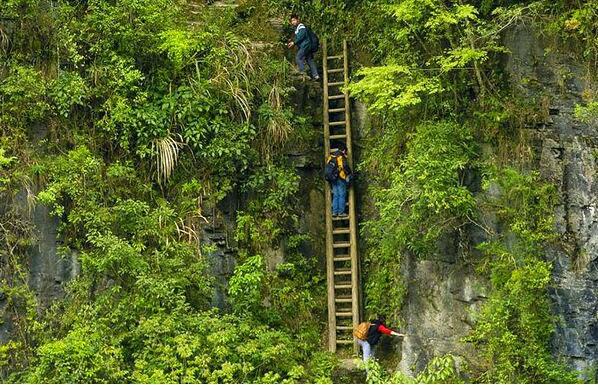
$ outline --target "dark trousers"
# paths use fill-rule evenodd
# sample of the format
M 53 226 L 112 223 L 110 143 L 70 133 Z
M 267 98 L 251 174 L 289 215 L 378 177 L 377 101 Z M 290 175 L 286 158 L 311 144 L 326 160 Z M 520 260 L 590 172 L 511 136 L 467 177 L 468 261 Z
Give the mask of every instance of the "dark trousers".
M 299 48 L 298 52 L 297 50 L 296 61 L 300 72 L 305 72 L 305 63 L 306 61 L 311 71 L 312 78 L 319 77 L 318 71 L 314 59 L 314 53 L 309 50 L 305 48 Z

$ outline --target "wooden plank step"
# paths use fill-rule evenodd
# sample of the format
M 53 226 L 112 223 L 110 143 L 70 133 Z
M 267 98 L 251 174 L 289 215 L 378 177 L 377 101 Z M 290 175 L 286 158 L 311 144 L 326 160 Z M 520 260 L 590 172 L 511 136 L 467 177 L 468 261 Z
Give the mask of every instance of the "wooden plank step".
M 350 234 L 350 231 L 352 231 L 348 228 L 341 228 L 333 230 L 333 234 L 335 235 L 342 234 Z
M 334 82 L 326 84 L 330 87 L 333 87 L 345 85 L 345 82 L 343 81 L 339 81 L 341 82 Z
M 336 243 L 338 244 L 333 244 L 333 248 L 347 248 L 351 247 L 351 244 L 349 243 Z
M 340 121 L 338 122 L 331 122 L 330 121 L 329 126 L 339 126 L 346 125 L 346 121 Z
M 352 258 L 348 255 L 341 255 L 333 258 L 334 262 L 339 262 L 350 261 L 351 259 Z
M 350 296 L 340 296 L 335 298 L 335 302 L 342 303 L 351 303 L 352 301 L 352 297 Z
M 341 59 L 343 58 L 343 55 L 338 55 L 336 56 L 328 56 L 327 58 L 328 60 Z
M 338 69 L 330 69 L 326 71 L 329 73 L 339 73 L 344 72 L 344 68 L 340 68 Z
M 337 95 L 329 96 L 328 99 L 331 100 L 340 99 L 344 99 L 345 97 L 345 95 L 343 94 L 339 95 Z
M 334 285 L 334 288 L 337 289 L 351 289 L 352 287 L 352 285 L 350 284 L 338 284 Z
M 351 269 L 339 269 L 333 272 L 335 276 L 342 275 L 351 275 Z
M 349 311 L 350 312 L 337 312 L 335 313 L 336 317 L 352 317 L 353 313 Z
M 345 345 L 352 344 L 355 342 L 352 340 L 336 340 L 336 343 L 339 344 L 343 344 Z
M 353 326 L 336 326 L 336 329 L 339 330 L 352 330 L 353 328 Z
M 349 216 L 347 215 L 343 215 L 345 216 L 341 216 L 333 217 L 333 221 L 348 220 L 349 218 Z
M 337 108 L 335 109 L 329 109 L 329 113 L 333 113 L 342 112 L 346 111 L 346 108 Z
M 347 136 L 343 134 L 341 135 L 330 135 L 330 139 L 333 140 L 342 139 L 346 139 Z

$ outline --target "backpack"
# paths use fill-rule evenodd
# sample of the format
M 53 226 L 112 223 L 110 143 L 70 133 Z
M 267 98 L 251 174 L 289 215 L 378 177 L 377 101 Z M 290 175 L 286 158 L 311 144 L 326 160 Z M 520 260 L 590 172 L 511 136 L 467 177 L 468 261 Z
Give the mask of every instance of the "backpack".
M 331 156 L 325 167 L 324 177 L 326 181 L 331 182 L 335 182 L 339 177 L 339 170 L 337 162 L 337 157 L 335 156 Z
M 318 37 L 311 29 L 307 28 L 308 40 L 309 38 L 311 52 L 314 53 L 318 51 L 320 46 L 320 42 Z
M 355 327 L 354 326 L 353 335 L 354 337 L 360 340 L 367 340 L 368 334 L 369 329 L 371 325 L 371 322 L 363 322 L 361 323 Z

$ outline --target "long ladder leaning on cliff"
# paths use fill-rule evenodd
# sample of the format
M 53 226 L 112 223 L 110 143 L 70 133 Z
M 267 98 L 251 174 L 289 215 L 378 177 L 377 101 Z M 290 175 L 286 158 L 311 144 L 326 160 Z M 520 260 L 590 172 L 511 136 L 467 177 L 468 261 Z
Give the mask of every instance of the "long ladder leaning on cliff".
M 357 244 L 357 221 L 355 207 L 355 188 L 350 187 L 348 196 L 348 216 L 340 218 L 332 218 L 332 209 L 331 190 L 329 184 L 325 182 L 326 206 L 326 246 L 327 268 L 328 307 L 329 350 L 336 353 L 338 345 L 352 345 L 357 352 L 357 345 L 352 335 L 353 327 L 360 322 L 360 295 L 359 262 Z M 342 55 L 328 56 L 327 40 L 322 42 L 323 62 L 323 113 L 325 158 L 335 150 L 334 145 L 346 143 L 348 164 L 353 168 L 352 155 L 350 100 L 348 91 L 342 92 L 343 87 L 348 86 L 349 76 L 348 49 L 346 39 L 342 43 Z

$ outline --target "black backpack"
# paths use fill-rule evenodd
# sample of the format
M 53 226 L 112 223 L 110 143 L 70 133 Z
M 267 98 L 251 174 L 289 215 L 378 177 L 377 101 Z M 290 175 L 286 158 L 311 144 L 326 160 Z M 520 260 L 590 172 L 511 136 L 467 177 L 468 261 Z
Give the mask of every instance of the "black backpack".
M 339 177 L 339 171 L 336 156 L 332 156 L 330 160 L 327 163 L 325 167 L 324 177 L 326 181 L 331 182 L 335 182 Z
M 320 42 L 318 37 L 311 29 L 307 28 L 308 40 L 309 38 L 310 44 L 311 52 L 314 53 L 318 51 L 320 46 Z

